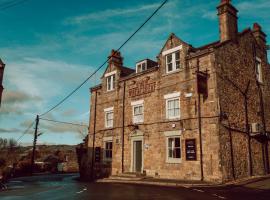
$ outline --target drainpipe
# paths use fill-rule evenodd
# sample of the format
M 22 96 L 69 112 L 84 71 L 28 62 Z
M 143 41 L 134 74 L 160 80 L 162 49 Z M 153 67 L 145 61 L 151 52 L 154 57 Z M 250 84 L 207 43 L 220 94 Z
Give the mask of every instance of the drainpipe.
M 205 180 L 204 179 L 203 162 L 203 156 L 202 152 L 203 154 L 202 147 L 202 132 L 201 111 L 201 96 L 198 90 L 198 89 L 197 87 L 198 99 L 198 124 L 199 134 L 200 150 L 200 160 L 201 176 L 201 181 Z M 197 60 L 197 73 L 199 73 L 199 60 Z M 197 86 L 198 88 L 198 84 L 197 82 Z M 198 77 L 197 80 L 198 82 Z
M 93 146 L 92 152 L 92 156 L 91 171 L 91 177 L 93 181 L 94 178 L 94 173 L 95 157 L 94 159 L 95 155 L 95 142 L 96 126 L 96 118 L 97 98 L 98 93 L 96 89 L 95 96 L 95 100 L 94 115 L 94 120 L 93 135 L 93 139 L 92 148 Z
M 121 165 L 122 173 L 124 173 L 124 140 L 125 124 L 125 95 L 126 85 L 126 81 L 124 81 L 123 84 L 123 98 L 122 113 L 123 118 L 122 121 L 122 161 Z

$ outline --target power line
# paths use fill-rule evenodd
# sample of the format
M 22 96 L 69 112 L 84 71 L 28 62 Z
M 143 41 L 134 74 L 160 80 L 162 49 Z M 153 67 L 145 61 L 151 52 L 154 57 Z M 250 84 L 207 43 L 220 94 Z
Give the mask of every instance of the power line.
M 27 133 L 32 126 L 33 126 L 34 122 L 32 122 L 29 126 L 23 133 L 16 141 L 17 143 L 26 133 L 27 135 Z
M 112 55 L 110 56 L 109 56 L 105 62 L 101 65 L 88 77 L 78 86 L 65 97 L 62 100 L 47 111 L 40 115 L 41 116 L 43 116 L 50 112 L 60 105 L 64 102 L 78 90 L 93 76 L 108 62 Z M 145 23 L 142 23 L 136 31 L 126 40 L 125 41 L 117 50 L 118 52 L 124 46 L 126 45 L 128 41 L 132 39 L 137 32 L 139 32 L 142 27 L 158 12 L 168 1 L 169 0 L 165 0 L 144 22 Z
M 0 5 L 0 10 L 4 10 L 9 8 L 17 6 L 17 5 L 25 3 L 26 1 L 30 1 L 28 0 L 13 0 L 15 1 L 11 1 L 1 4 Z
M 43 118 L 38 118 L 41 120 L 52 122 L 66 124 L 78 126 L 89 127 L 87 125 L 74 123 L 72 122 L 67 122 L 54 120 Z

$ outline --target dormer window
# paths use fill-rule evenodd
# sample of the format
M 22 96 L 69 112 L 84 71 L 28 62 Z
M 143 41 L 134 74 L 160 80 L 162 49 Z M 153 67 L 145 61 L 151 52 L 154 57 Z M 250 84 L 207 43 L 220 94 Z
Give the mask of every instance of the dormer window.
M 166 67 L 167 73 L 175 71 L 179 69 L 180 69 L 180 51 L 176 51 L 176 52 L 166 55 Z
M 115 71 L 105 74 L 106 79 L 106 83 L 107 91 L 111 91 L 115 89 L 115 79 L 116 71 Z
M 163 56 L 165 56 L 166 69 L 166 73 L 170 73 L 179 70 L 181 68 L 180 59 L 180 50 L 182 49 L 182 45 L 181 45 L 174 48 L 167 50 L 163 52 L 162 53 Z
M 139 73 L 145 71 L 147 68 L 146 61 L 142 61 L 144 62 L 140 62 L 136 64 L 136 73 Z

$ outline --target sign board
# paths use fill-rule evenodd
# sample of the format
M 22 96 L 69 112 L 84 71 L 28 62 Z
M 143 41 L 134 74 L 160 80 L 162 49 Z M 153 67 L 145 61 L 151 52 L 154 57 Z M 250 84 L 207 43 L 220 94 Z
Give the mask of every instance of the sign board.
M 100 162 L 101 156 L 101 148 L 99 147 L 95 147 L 95 162 Z
M 197 86 L 198 92 L 199 94 L 203 94 L 203 96 L 207 97 L 208 95 L 208 90 L 207 81 L 208 77 L 207 73 L 201 72 L 197 72 Z
M 185 140 L 186 154 L 186 160 L 189 161 L 193 161 L 197 160 L 196 149 L 196 139 L 187 139 Z

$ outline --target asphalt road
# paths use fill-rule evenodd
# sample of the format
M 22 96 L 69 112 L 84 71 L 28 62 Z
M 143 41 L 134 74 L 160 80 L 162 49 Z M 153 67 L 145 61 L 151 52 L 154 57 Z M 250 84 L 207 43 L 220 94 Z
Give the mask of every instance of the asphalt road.
M 155 186 L 133 185 L 123 184 L 101 183 L 84 183 L 76 181 L 77 174 L 72 174 L 68 175 L 52 175 L 31 177 L 19 178 L 11 180 L 7 185 L 9 190 L 0 192 L 0 199 L 3 200 L 33 200 L 43 200 L 47 199 L 54 200 L 62 199 L 69 200 L 75 199 L 102 200 L 104 199 L 109 200 L 174 200 L 205 200 L 234 199 L 240 200 L 243 199 L 247 200 L 251 199 L 262 200 L 270 200 L 270 190 L 263 187 L 269 183 L 267 182 L 250 184 L 246 186 L 214 187 L 191 188 L 185 187 L 165 187 Z M 268 180 L 270 185 L 270 179 Z

